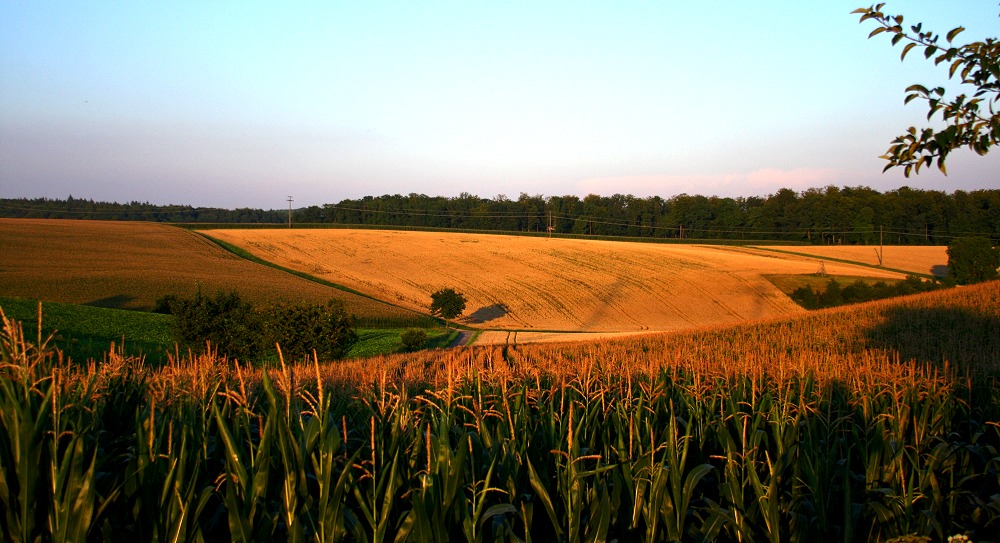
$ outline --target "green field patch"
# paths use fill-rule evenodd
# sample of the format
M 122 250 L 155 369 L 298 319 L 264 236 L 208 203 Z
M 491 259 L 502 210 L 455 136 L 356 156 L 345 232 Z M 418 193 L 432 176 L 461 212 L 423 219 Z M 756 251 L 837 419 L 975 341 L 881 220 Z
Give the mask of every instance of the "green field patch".
M 842 285 L 846 285 L 858 281 L 871 285 L 881 282 L 887 285 L 893 285 L 900 282 L 900 279 L 875 278 L 871 277 L 835 275 L 801 274 L 774 274 L 763 276 L 785 294 L 790 296 L 797 289 L 807 287 L 817 291 L 824 291 L 832 278 Z
M 346 358 L 360 358 L 390 354 L 402 352 L 403 346 L 400 336 L 406 329 L 401 327 L 391 329 L 357 329 L 358 341 L 347 353 Z M 423 349 L 447 348 L 459 333 L 453 330 L 437 329 L 423 329 L 427 333 L 428 339 Z
M 164 363 L 168 353 L 173 352 L 175 342 L 173 336 L 174 317 L 168 315 L 54 302 L 42 302 L 42 336 L 53 335 L 53 345 L 74 361 L 102 360 L 113 344 L 126 355 L 141 356 L 151 363 Z M 7 317 L 21 322 L 27 338 L 37 337 L 38 302 L 34 300 L 0 297 L 0 306 Z

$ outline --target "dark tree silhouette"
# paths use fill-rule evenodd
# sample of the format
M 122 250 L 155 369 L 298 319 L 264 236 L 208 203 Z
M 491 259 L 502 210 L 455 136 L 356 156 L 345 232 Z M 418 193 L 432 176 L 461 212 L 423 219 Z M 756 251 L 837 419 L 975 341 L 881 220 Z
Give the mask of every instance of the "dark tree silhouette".
M 432 315 L 438 316 L 447 320 L 456 318 L 464 312 L 466 305 L 466 301 L 465 296 L 451 288 L 444 288 L 431 294 L 432 301 L 430 307 L 430 311 Z

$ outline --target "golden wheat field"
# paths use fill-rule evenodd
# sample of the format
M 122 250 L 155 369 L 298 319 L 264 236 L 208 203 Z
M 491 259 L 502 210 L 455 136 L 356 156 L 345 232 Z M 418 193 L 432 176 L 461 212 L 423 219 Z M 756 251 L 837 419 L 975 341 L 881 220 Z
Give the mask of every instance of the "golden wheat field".
M 468 234 L 335 229 L 321 230 L 256 229 L 252 230 L 211 230 L 210 236 L 243 248 L 255 256 L 415 310 L 427 310 L 431 293 L 446 286 L 462 292 L 469 299 L 463 322 L 472 326 L 502 330 L 614 332 L 664 331 L 696 328 L 800 313 L 804 311 L 764 278 L 769 274 L 815 274 L 819 260 L 747 253 L 714 246 L 672 245 Z M 848 264 L 826 263 L 829 274 L 900 278 L 901 274 Z
M 943 277 L 947 270 L 947 247 L 941 246 L 883 246 L 882 251 L 882 266 L 914 273 L 932 275 Z M 762 249 L 800 253 L 820 258 L 829 258 L 853 261 L 878 266 L 878 246 L 836 246 L 760 246 Z
M 1000 357 L 1000 336 L 994 333 L 1000 323 L 1000 281 L 809 312 L 790 317 L 695 330 L 617 336 L 586 334 L 588 340 L 541 344 L 483 345 L 440 351 L 430 350 L 363 358 L 321 365 L 322 381 L 331 388 L 357 391 L 385 381 L 409 384 L 431 383 L 436 388 L 453 381 L 474 378 L 522 379 L 548 375 L 564 381 L 597 372 L 620 377 L 656 374 L 661 371 L 689 371 L 702 376 L 705 385 L 734 376 L 769 377 L 781 382 L 810 374 L 821 382 L 836 382 L 864 393 L 885 394 L 887 383 L 926 382 L 942 377 L 966 376 L 976 373 L 995 375 Z M 171 391 L 168 396 L 183 396 L 179 389 L 190 389 L 196 397 L 206 394 L 202 388 L 215 375 L 232 375 L 232 366 L 204 357 L 203 362 L 193 358 L 163 369 L 155 381 Z M 310 364 L 298 364 L 296 372 L 303 376 L 316 375 Z M 259 382 L 259 372 L 252 369 L 247 378 Z
M 218 290 L 235 290 L 250 300 L 263 303 L 280 301 L 322 303 L 332 298 L 343 298 L 351 312 L 368 316 L 409 314 L 396 308 L 326 286 L 237 257 L 196 233 L 164 224 L 137 222 L 68 220 L 0 219 L 0 293 L 6 296 L 130 309 L 150 309 L 158 297 L 170 294 L 186 297 L 192 296 L 198 287 L 211 296 Z

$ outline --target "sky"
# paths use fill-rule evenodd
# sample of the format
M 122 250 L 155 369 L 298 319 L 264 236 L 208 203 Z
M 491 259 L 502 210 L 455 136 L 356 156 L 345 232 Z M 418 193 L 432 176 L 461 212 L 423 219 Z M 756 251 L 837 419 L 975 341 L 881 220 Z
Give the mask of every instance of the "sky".
M 869 4 L 836 0 L 557 2 L 478 1 L 236 2 L 135 1 L 67 2 L 5 0 L 0 3 L 0 198 L 82 198 L 106 201 L 272 209 L 318 205 L 371 195 L 416 193 L 451 197 L 464 192 L 482 196 L 622 194 L 670 197 L 682 193 L 724 197 L 765 196 L 785 187 L 868 186 L 884 192 L 904 186 L 945 191 L 1000 188 L 1000 150 L 982 158 L 964 149 L 949 156 L 947 178 L 932 168 L 907 179 L 878 158 L 906 127 L 927 125 L 925 104 L 903 105 L 904 89 L 911 84 L 945 85 L 950 95 L 965 91 L 915 50 L 903 63 L 885 36 L 867 39 L 875 23 L 860 24 L 852 10 Z M 928 1 L 897 0 L 883 9 L 941 34 L 964 25 L 956 44 L 1000 35 L 1000 6 L 996 0 Z

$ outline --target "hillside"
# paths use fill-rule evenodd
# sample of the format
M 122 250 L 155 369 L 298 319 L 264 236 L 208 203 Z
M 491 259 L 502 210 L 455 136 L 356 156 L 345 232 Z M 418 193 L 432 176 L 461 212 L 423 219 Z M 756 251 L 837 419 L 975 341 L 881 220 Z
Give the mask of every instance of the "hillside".
M 236 256 L 193 232 L 164 224 L 133 222 L 16 219 L 0 219 L 0 295 L 126 309 L 149 310 L 159 297 L 169 294 L 192 296 L 198 288 L 211 295 L 220 290 L 235 290 L 251 301 L 263 303 L 280 301 L 322 303 L 332 298 L 344 299 L 350 312 L 363 317 L 382 318 L 408 318 L 412 313 L 370 299 L 316 283 Z
M 811 274 L 817 272 L 819 260 L 773 253 L 762 254 L 705 245 L 673 245 L 469 234 L 359 230 L 329 230 L 248 229 L 242 230 L 212 230 L 208 235 L 240 247 L 258 257 L 415 310 L 425 310 L 434 291 L 447 286 L 464 293 L 468 299 L 465 324 L 490 329 L 583 332 L 633 332 L 678 330 L 798 314 L 804 312 L 764 277 L 770 274 Z M 828 274 L 896 278 L 902 275 L 863 266 L 826 262 Z
M 918 378 L 924 374 L 978 374 L 995 376 L 1000 369 L 1000 290 L 1000 281 L 806 313 L 789 317 L 695 330 L 608 338 L 592 341 L 503 346 L 487 345 L 452 351 L 446 358 L 435 352 L 420 352 L 352 361 L 324 368 L 330 380 L 364 387 L 387 373 L 415 382 L 441 383 L 449 379 L 458 379 L 463 372 L 490 372 L 506 376 L 561 375 L 571 378 L 594 371 L 617 375 L 654 375 L 661 370 L 697 372 L 709 376 L 768 376 L 780 380 L 809 373 L 824 381 L 839 381 L 845 386 L 884 392 L 885 382 Z
M 946 246 L 883 246 L 881 266 L 923 275 L 933 275 L 939 277 L 946 275 L 948 258 Z M 880 264 L 878 257 L 879 246 L 867 245 L 789 246 L 771 246 L 761 245 L 760 248 L 779 252 L 804 254 L 819 258 L 845 260 L 876 266 Z

